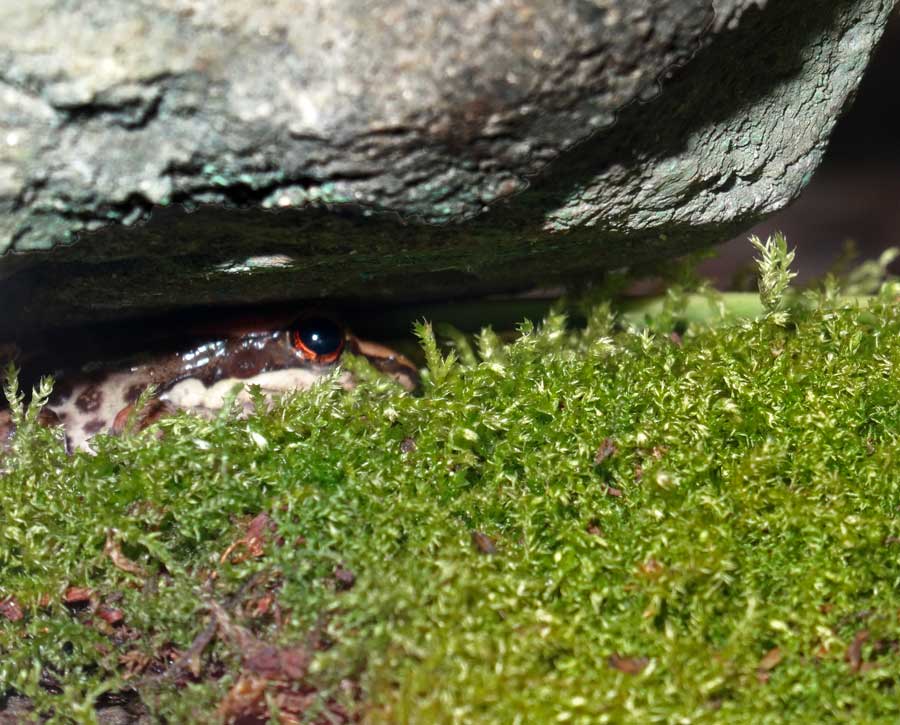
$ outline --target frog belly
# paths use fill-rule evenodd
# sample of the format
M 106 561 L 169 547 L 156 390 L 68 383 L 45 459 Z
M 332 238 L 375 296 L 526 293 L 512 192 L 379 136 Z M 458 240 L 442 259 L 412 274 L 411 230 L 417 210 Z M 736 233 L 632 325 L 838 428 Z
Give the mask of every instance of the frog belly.
M 91 450 L 87 442 L 98 433 L 111 431 L 118 415 L 129 406 L 133 405 L 147 386 L 155 381 L 149 372 L 130 371 L 119 373 L 109 373 L 103 380 L 76 385 L 66 394 L 56 397 L 46 406 L 58 417 L 65 430 L 70 449 Z M 243 385 L 236 398 L 237 403 L 242 405 L 246 414 L 254 407 L 246 386 L 258 385 L 267 398 L 295 390 L 305 390 L 330 372 L 332 368 L 315 369 L 298 367 L 270 371 L 243 378 L 227 377 L 208 385 L 198 378 L 186 378 L 163 390 L 157 398 L 175 407 L 207 417 L 215 415 L 236 386 Z M 342 373 L 337 379 L 345 389 L 354 386 L 350 373 Z
M 168 402 L 178 408 L 204 414 L 212 414 L 221 409 L 226 399 L 237 385 L 243 385 L 235 400 L 244 405 L 248 411 L 253 402 L 246 386 L 256 385 L 267 398 L 295 390 L 306 390 L 330 371 L 305 368 L 287 368 L 258 374 L 248 379 L 226 378 L 207 386 L 200 379 L 192 378 L 180 381 L 158 397 L 162 400 Z M 337 380 L 345 388 L 353 386 L 349 373 L 342 373 Z

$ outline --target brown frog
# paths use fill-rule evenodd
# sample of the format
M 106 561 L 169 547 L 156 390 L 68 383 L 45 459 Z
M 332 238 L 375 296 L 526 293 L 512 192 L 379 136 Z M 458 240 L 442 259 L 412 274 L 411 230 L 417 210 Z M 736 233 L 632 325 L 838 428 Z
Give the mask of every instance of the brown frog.
M 267 397 L 299 389 L 306 389 L 333 370 L 347 354 L 366 358 L 373 366 L 411 391 L 418 385 L 418 373 L 414 364 L 402 355 L 382 345 L 357 338 L 332 317 L 313 313 L 296 317 L 289 322 L 243 321 L 198 336 L 187 346 L 161 353 L 136 355 L 117 364 L 97 363 L 57 373 L 53 394 L 40 414 L 44 424 L 64 426 L 67 443 L 72 449 L 89 449 L 88 441 L 101 432 L 120 433 L 130 418 L 138 430 L 176 410 L 186 410 L 209 417 L 219 410 L 237 384 L 245 384 L 236 399 L 248 409 L 253 406 L 246 386 L 256 384 Z M 14 433 L 10 411 L 0 411 L 0 444 Z M 140 411 L 133 409 L 144 390 L 153 385 L 153 397 Z M 337 380 L 348 389 L 356 384 L 351 374 L 343 371 Z

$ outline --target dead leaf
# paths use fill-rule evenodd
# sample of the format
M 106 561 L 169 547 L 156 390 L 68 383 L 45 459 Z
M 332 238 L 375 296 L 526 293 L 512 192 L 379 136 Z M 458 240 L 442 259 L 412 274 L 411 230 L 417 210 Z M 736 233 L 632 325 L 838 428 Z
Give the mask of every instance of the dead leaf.
M 220 720 L 227 723 L 248 722 L 257 722 L 262 723 L 268 721 L 269 709 L 265 701 L 265 696 L 268 685 L 263 678 L 241 677 L 223 698 L 219 705 L 218 712 Z
M 623 496 L 623 491 L 617 487 L 607 486 L 606 493 L 609 496 L 618 498 Z
M 130 650 L 119 657 L 119 664 L 125 671 L 123 676 L 126 680 L 143 673 L 149 666 L 153 660 L 149 655 L 139 650 Z
M 266 540 L 267 532 L 275 530 L 275 524 L 267 514 L 264 512 L 259 514 L 251 520 L 247 530 L 246 540 L 248 548 L 251 550 L 251 556 L 262 556 L 262 547 Z
M 268 593 L 251 602 L 250 611 L 250 615 L 254 617 L 260 617 L 266 615 L 272 608 L 275 601 L 275 597 L 273 593 Z
M 345 591 L 350 589 L 354 586 L 356 578 L 352 571 L 342 566 L 336 566 L 333 574 L 338 590 Z
M 845 658 L 849 665 L 852 672 L 856 673 L 860 671 L 863 664 L 862 654 L 862 650 L 865 643 L 869 637 L 869 631 L 864 629 L 857 632 L 846 653 Z
M 218 627 L 218 622 L 214 614 L 208 624 L 195 638 L 188 649 L 184 652 L 179 654 L 177 659 L 174 663 L 174 671 L 187 669 L 195 678 L 199 676 L 202 669 L 201 657 L 204 650 L 215 638 Z
M 21 606 L 15 597 L 10 595 L 0 600 L 0 615 L 7 619 L 8 621 L 15 622 L 22 620 L 24 616 Z
M 234 624 L 230 616 L 223 607 L 214 602 L 209 602 L 210 610 L 219 632 L 241 655 L 243 667 L 256 675 L 269 679 L 292 681 L 301 679 L 306 676 L 311 659 L 310 649 L 304 645 L 280 647 L 269 644 L 257 638 L 252 632 L 241 626 Z
M 661 575 L 665 569 L 664 565 L 657 560 L 651 557 L 639 565 L 639 569 L 641 573 L 649 578 L 655 578 Z
M 296 683 L 273 682 L 266 679 L 243 674 L 219 704 L 218 716 L 224 723 L 240 723 L 244 725 L 260 725 L 272 721 L 272 708 L 278 712 L 277 722 L 281 725 L 297 725 L 308 722 L 338 725 L 359 721 L 358 714 L 350 711 L 334 697 L 324 698 L 313 686 Z M 341 702 L 358 702 L 363 695 L 359 684 L 345 678 L 340 684 Z
M 474 545 L 482 554 L 493 555 L 497 553 L 497 550 L 494 539 L 487 535 L 479 531 L 471 531 L 471 538 Z
M 768 671 L 772 670 L 780 663 L 783 658 L 780 648 L 776 646 L 769 650 L 760 661 L 758 665 L 758 670 Z
M 121 570 L 142 578 L 147 578 L 147 572 L 138 564 L 124 555 L 117 539 L 117 533 L 115 529 L 108 529 L 104 548 L 104 552 L 110 559 L 115 567 Z
M 319 709 L 323 704 L 318 692 L 313 688 L 307 687 L 299 689 L 281 684 L 274 684 L 262 678 L 242 676 L 229 691 L 219 705 L 218 714 L 224 723 L 240 723 L 244 725 L 260 725 L 271 721 L 270 703 L 277 708 L 279 725 L 298 725 L 309 720 L 308 713 L 314 708 Z M 327 719 L 315 718 L 313 722 L 327 722 L 336 724 L 352 722 L 349 714 L 337 703 L 331 701 L 325 703 Z
M 594 465 L 600 465 L 608 458 L 615 454 L 619 449 L 612 438 L 606 437 L 601 443 L 596 452 L 594 459 Z
M 231 559 L 232 563 L 239 563 L 249 558 L 259 558 L 265 554 L 265 546 L 271 534 L 277 530 L 275 524 L 266 512 L 261 512 L 249 522 L 245 535 L 240 539 L 231 544 L 220 557 L 220 563 L 228 561 L 232 553 L 240 547 L 244 548 L 246 553 L 235 557 Z
M 63 596 L 63 602 L 66 606 L 74 609 L 86 607 L 90 604 L 93 591 L 87 588 L 70 586 L 65 592 Z
M 104 605 L 101 605 L 97 610 L 97 616 L 98 616 L 111 626 L 116 626 L 121 625 L 124 621 L 124 614 L 122 610 Z
M 242 661 L 245 670 L 266 679 L 273 680 L 294 681 L 301 680 L 306 676 L 311 658 L 309 653 L 304 646 L 288 647 L 281 647 L 267 644 L 254 638 L 254 640 L 247 640 L 250 649 L 243 653 Z
M 639 674 L 646 668 L 649 663 L 649 658 L 645 657 L 624 657 L 615 653 L 608 658 L 607 662 L 610 667 L 626 674 L 633 675 Z

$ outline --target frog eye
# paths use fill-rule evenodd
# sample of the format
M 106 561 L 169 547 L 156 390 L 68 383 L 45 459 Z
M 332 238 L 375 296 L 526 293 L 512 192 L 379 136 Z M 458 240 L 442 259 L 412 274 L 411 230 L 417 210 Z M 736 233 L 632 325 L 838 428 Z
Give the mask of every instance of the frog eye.
M 335 362 L 340 356 L 345 343 L 345 334 L 343 328 L 332 320 L 322 317 L 309 317 L 298 320 L 292 327 L 290 333 L 291 342 L 294 348 L 298 352 L 306 359 L 319 364 L 329 364 Z

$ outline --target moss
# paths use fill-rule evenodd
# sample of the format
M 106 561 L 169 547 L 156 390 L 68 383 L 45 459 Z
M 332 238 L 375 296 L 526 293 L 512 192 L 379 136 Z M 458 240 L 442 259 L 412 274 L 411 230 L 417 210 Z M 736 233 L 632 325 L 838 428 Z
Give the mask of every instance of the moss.
M 676 291 L 641 314 L 601 303 L 588 308 L 584 330 L 571 330 L 558 312 L 506 345 L 488 330 L 472 340 L 456 334 L 452 356 L 442 355 L 427 325 L 419 328 L 430 370 L 421 396 L 414 397 L 371 375 L 350 394 L 328 382 L 241 421 L 227 414 L 211 422 L 180 414 L 139 435 L 97 439 L 96 455 L 66 456 L 53 432 L 24 422 L 1 475 L 0 597 L 12 597 L 0 620 L 0 684 L 24 694 L 58 720 L 91 721 L 96 700 L 133 687 L 156 716 L 172 722 L 204 721 L 251 706 L 290 709 L 296 694 L 310 720 L 362 715 L 374 722 L 895 722 L 900 715 L 900 645 L 898 571 L 900 484 L 900 313 L 896 286 L 848 303 L 833 282 L 823 292 L 791 297 L 775 283 L 758 319 L 695 314 L 699 300 Z M 279 656 L 273 672 L 257 655 L 263 643 Z M 100 607 L 120 612 L 122 623 L 107 623 Z M 303 660 L 290 688 L 291 657 Z M 855 295 L 874 286 L 856 278 Z M 767 246 L 778 275 L 778 248 Z M 9 617 L 11 600 L 24 615 Z

